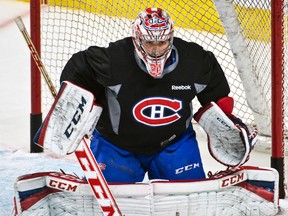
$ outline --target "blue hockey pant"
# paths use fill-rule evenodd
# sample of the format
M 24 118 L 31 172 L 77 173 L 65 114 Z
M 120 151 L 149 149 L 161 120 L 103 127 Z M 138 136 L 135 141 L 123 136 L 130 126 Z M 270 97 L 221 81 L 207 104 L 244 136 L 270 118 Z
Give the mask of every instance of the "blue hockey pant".
M 205 175 L 197 142 L 194 130 L 190 129 L 176 142 L 157 153 L 148 155 L 142 154 L 138 154 L 127 151 L 115 146 L 104 138 L 95 130 L 91 143 L 91 149 L 108 183 L 109 182 L 123 182 L 127 183 L 132 182 L 139 182 L 143 181 L 146 171 L 149 179 L 186 180 L 193 180 L 205 178 Z

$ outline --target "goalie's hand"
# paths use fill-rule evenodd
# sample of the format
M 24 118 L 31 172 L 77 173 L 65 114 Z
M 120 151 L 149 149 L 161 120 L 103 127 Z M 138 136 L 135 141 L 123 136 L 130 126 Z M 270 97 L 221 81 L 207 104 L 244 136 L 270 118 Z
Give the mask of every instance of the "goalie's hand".
M 240 135 L 242 136 L 243 140 L 247 139 L 252 149 L 256 143 L 257 140 L 258 130 L 255 126 L 249 126 L 243 123 L 242 120 L 234 116 L 228 116 L 230 120 L 234 123 L 236 127 L 240 129 L 241 131 Z
M 217 161 L 229 167 L 235 167 L 239 166 L 243 164 L 249 159 L 249 155 L 254 146 L 256 142 L 258 133 L 256 127 L 249 127 L 244 124 L 241 120 L 232 115 L 227 116 L 219 107 L 216 103 L 212 102 L 207 105 L 201 108 L 194 116 L 195 120 L 201 125 L 206 132 L 208 137 L 208 145 L 210 153 Z
M 258 132 L 257 128 L 253 126 L 249 126 L 243 123 L 242 120 L 232 115 L 228 115 L 229 119 L 234 123 L 237 128 L 239 128 L 240 132 L 240 136 L 242 140 L 243 144 L 244 142 L 245 144 L 249 150 L 247 153 L 248 155 L 243 157 L 243 159 L 240 163 L 240 165 L 241 165 L 248 161 L 249 159 L 249 154 L 254 147 L 255 143 L 256 144 L 258 136 Z

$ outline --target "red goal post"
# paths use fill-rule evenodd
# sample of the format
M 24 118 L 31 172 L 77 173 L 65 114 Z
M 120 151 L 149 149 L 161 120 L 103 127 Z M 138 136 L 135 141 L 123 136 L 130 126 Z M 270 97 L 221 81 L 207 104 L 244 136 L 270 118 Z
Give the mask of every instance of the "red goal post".
M 31 37 L 37 49 L 41 54 L 42 60 L 49 73 L 55 86 L 59 89 L 59 76 L 65 64 L 73 53 L 85 49 L 91 45 L 107 46 L 109 42 L 131 35 L 131 22 L 143 8 L 154 6 L 163 8 L 170 14 L 175 23 L 175 36 L 198 43 L 215 54 L 226 74 L 231 88 L 231 96 L 236 100 L 234 114 L 241 118 L 245 123 L 256 125 L 259 129 L 261 136 L 259 143 L 256 147 L 260 150 L 271 150 L 271 166 L 277 169 L 280 174 L 280 197 L 284 195 L 285 174 L 284 163 L 285 148 L 287 147 L 288 115 L 287 111 L 288 95 L 288 49 L 288 0 L 213 0 L 202 1 L 198 0 L 159 0 L 149 1 L 101 0 L 97 1 L 87 0 L 45 0 L 41 3 L 37 0 L 31 0 Z M 52 97 L 45 83 L 40 81 L 40 77 L 32 59 L 31 74 L 31 98 L 32 102 L 31 117 L 31 137 L 39 126 L 39 121 L 42 112 L 45 116 L 53 101 Z M 194 111 L 200 106 L 194 101 Z

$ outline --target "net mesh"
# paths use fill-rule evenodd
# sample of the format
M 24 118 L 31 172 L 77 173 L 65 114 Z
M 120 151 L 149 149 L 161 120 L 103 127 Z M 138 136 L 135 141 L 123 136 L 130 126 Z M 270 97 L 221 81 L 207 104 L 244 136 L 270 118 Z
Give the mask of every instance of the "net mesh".
M 44 64 L 49 72 L 57 89 L 59 88 L 59 77 L 64 66 L 73 53 L 83 50 L 92 45 L 107 46 L 111 42 L 131 35 L 131 23 L 140 11 L 151 6 L 160 7 L 169 13 L 175 23 L 175 36 L 198 43 L 206 49 L 212 51 L 216 56 L 226 75 L 231 88 L 231 95 L 235 100 L 234 114 L 248 124 L 258 124 L 255 120 L 253 113 L 247 102 L 246 94 L 253 94 L 253 92 L 245 90 L 236 65 L 230 45 L 227 39 L 225 30 L 222 25 L 216 8 L 212 0 L 193 0 L 189 1 L 179 0 L 130 1 L 120 0 L 101 0 L 97 1 L 87 0 L 49 0 L 42 5 L 41 32 L 41 53 Z M 261 93 L 266 107 L 271 108 L 271 26 L 270 22 L 271 8 L 269 0 L 230 0 L 231 4 L 234 6 L 242 32 L 245 38 L 245 42 L 257 81 L 257 87 Z M 285 0 L 283 11 L 284 11 L 284 63 L 283 67 L 285 72 L 283 76 L 284 83 L 283 90 L 283 110 L 285 117 L 283 121 L 285 138 L 287 135 L 288 120 L 287 109 L 288 98 L 287 93 L 288 86 L 287 82 L 288 60 L 288 27 L 288 4 Z M 45 83 L 43 83 L 43 113 L 46 114 L 52 104 L 53 100 Z M 194 100 L 194 112 L 199 108 L 199 103 Z

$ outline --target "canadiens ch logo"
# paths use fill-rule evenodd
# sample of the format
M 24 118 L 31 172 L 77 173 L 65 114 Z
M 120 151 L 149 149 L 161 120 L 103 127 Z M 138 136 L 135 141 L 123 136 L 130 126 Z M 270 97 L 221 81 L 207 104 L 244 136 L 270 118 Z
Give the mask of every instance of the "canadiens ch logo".
M 150 126 L 158 126 L 167 125 L 172 123 L 176 121 L 180 118 L 180 115 L 176 112 L 179 111 L 182 107 L 182 103 L 178 100 L 159 97 L 154 97 L 152 98 L 148 98 L 141 101 L 135 105 L 133 109 L 133 113 L 134 117 L 137 121 Z

